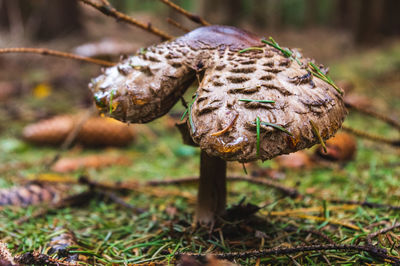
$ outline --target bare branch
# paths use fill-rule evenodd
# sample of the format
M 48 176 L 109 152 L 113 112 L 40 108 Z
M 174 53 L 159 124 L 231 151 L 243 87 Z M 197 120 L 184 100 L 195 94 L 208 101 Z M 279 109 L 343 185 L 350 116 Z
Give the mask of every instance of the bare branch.
M 165 19 L 167 20 L 167 22 L 179 29 L 183 31 L 184 32 L 189 32 L 190 30 L 185 27 L 181 24 L 174 20 L 170 18 Z
M 173 3 L 168 0 L 159 0 L 162 2 L 172 8 L 178 12 L 182 14 L 194 22 L 200 24 L 204 26 L 208 26 L 212 25 L 201 17 L 190 12 Z
M 400 139 L 392 139 L 377 135 L 372 134 L 361 130 L 352 128 L 345 125 L 342 125 L 342 129 L 356 136 L 363 138 L 368 139 L 372 141 L 379 142 L 383 143 L 388 144 L 395 147 L 400 147 Z
M 354 104 L 349 101 L 345 99 L 345 106 L 361 113 L 363 113 L 370 116 L 382 121 L 390 125 L 398 130 L 400 130 L 400 122 L 384 114 L 379 113 L 376 111 L 369 109 L 367 109 L 356 104 Z
M 301 196 L 300 192 L 294 188 L 284 186 L 276 182 L 261 178 L 251 178 L 243 176 L 228 176 L 226 181 L 243 181 L 256 184 L 264 185 L 275 188 L 280 191 L 284 194 L 293 198 Z M 186 178 L 177 179 L 155 180 L 146 182 L 146 185 L 151 186 L 158 186 L 173 185 L 184 184 L 197 183 L 199 179 L 198 177 L 190 177 Z
M 381 259 L 386 260 L 397 265 L 400 261 L 397 257 L 394 257 L 387 254 L 386 250 L 376 247 L 369 245 L 354 245 L 332 244 L 326 244 L 324 245 L 316 245 L 302 246 L 288 247 L 278 247 L 269 249 L 259 250 L 253 250 L 241 252 L 215 253 L 202 254 L 194 253 L 179 253 L 175 254 L 175 257 L 179 258 L 183 256 L 190 256 L 197 259 L 201 259 L 206 257 L 206 255 L 212 255 L 219 259 L 224 259 L 231 260 L 240 258 L 244 259 L 249 258 L 261 258 L 271 256 L 279 256 L 299 253 L 302 252 L 320 251 L 333 250 L 337 250 L 361 252 L 363 251 L 368 253 L 373 256 Z
M 117 63 L 103 60 L 86 57 L 64 52 L 42 48 L 3 48 L 1 49 L 0 50 L 0 54 L 7 53 L 30 53 L 37 54 L 46 55 L 65 58 L 81 61 L 92 63 L 104 66 L 113 66 Z
M 164 40 L 168 40 L 173 38 L 174 37 L 164 32 L 159 29 L 152 26 L 151 23 L 144 23 L 137 20 L 129 16 L 118 11 L 113 7 L 110 5 L 108 1 L 102 0 L 102 4 L 96 2 L 92 0 L 78 0 L 83 3 L 88 5 L 96 9 L 106 15 L 112 17 L 116 18 L 118 20 L 122 21 L 140 28 L 160 37 Z
M 368 235 L 367 236 L 366 240 L 368 245 L 372 245 L 372 239 L 378 236 L 379 235 L 383 234 L 398 228 L 400 227 L 400 223 L 395 223 L 394 225 L 384 228 Z

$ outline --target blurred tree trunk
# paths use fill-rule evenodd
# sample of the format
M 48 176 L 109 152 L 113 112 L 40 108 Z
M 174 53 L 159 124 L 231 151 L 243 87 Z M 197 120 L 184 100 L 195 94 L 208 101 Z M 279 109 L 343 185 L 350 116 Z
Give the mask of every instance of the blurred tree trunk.
M 268 21 L 270 17 L 272 12 L 269 12 L 271 4 L 271 2 L 267 0 L 252 0 L 251 3 L 252 8 L 251 9 L 252 17 L 250 18 L 253 22 L 254 27 L 260 29 L 264 28 L 269 24 Z
M 34 37 L 38 39 L 50 39 L 68 34 L 75 33 L 81 31 L 83 26 L 81 19 L 81 13 L 78 5 L 78 1 L 64 0 L 45 0 L 40 7 L 41 18 L 37 30 L 34 34 Z
M 342 28 L 351 28 L 351 30 L 354 26 L 354 15 L 352 7 L 353 3 L 347 0 L 337 0 L 336 2 L 335 19 L 336 21 L 334 22 L 337 27 Z
M 66 0 L 37 0 L 33 1 L 27 0 L 4 0 L 0 2 L 0 27 L 9 30 L 11 34 L 18 34 L 23 35 L 25 30 L 25 36 L 36 39 L 50 39 L 67 34 L 79 32 L 83 29 L 78 1 Z
M 399 35 L 400 33 L 400 1 L 398 0 L 385 0 L 384 2 L 383 13 L 383 18 L 381 24 L 380 29 L 383 34 L 387 36 L 395 35 Z
M 317 24 L 318 12 L 318 0 L 306 0 L 305 15 L 305 24 L 307 27 L 311 27 L 316 25 Z
M 239 25 L 241 19 L 243 14 L 242 7 L 242 0 L 204 0 L 198 2 L 201 2 L 200 6 L 201 12 L 200 11 L 201 16 L 205 17 L 214 24 Z
M 380 28 L 382 15 L 383 5 L 385 2 L 384 0 L 380 1 L 372 0 L 359 0 L 359 17 L 358 22 L 356 27 L 355 38 L 356 43 L 361 44 L 370 44 L 375 42 L 381 37 Z

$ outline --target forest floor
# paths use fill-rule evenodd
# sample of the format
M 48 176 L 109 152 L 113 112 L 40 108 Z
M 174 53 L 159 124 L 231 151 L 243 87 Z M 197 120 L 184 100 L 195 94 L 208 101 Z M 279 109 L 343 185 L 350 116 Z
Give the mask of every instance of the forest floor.
M 330 163 L 304 169 L 284 169 L 274 160 L 246 165 L 249 176 L 255 173 L 266 173 L 258 176 L 297 189 L 302 196 L 292 198 L 271 187 L 243 182 L 229 182 L 228 187 L 228 205 L 231 207 L 241 202 L 262 207 L 255 215 L 247 216 L 241 211 L 235 221 L 221 223 L 210 233 L 208 229 L 192 227 L 197 187 L 191 185 L 154 187 L 142 185 L 147 181 L 198 175 L 200 150 L 182 144 L 181 137 L 173 125 L 175 114 L 182 114 L 185 108 L 178 103 L 171 114 L 148 124 L 137 126 L 138 136 L 134 143 L 124 148 L 88 149 L 76 145 L 61 154 L 61 158 L 94 155 L 122 156 L 131 163 L 92 169 L 82 169 L 66 174 L 60 174 L 47 170 L 45 166 L 59 151 L 59 147 L 41 147 L 26 143 L 20 138 L 23 127 L 29 123 L 58 114 L 74 113 L 91 105 L 91 97 L 87 89 L 87 83 L 98 74 L 98 67 L 53 59 L 13 55 L 0 58 L 2 69 L 0 79 L 14 84 L 16 92 L 2 100 L 0 107 L 0 188 L 5 189 L 38 179 L 49 178 L 55 182 L 68 182 L 68 196 L 89 190 L 87 186 L 76 181 L 83 176 L 100 183 L 127 182 L 133 186 L 127 191 L 111 190 L 112 194 L 99 188 L 87 198 L 63 206 L 45 205 L 20 207 L 16 206 L 2 206 L 0 214 L 0 238 L 15 255 L 35 251 L 46 254 L 52 239 L 69 231 L 77 237 L 74 246 L 69 247 L 69 254 L 80 254 L 80 259 L 88 264 L 159 263 L 176 263 L 178 253 L 233 253 L 230 259 L 240 264 L 249 265 L 258 263 L 275 265 L 336 264 L 351 265 L 365 263 L 375 264 L 385 262 L 384 257 L 379 251 L 342 250 L 338 247 L 327 250 L 295 251 L 287 255 L 283 249 L 304 245 L 368 245 L 368 235 L 379 230 L 396 224 L 400 216 L 400 149 L 358 138 L 356 159 L 344 164 Z M 337 80 L 347 80 L 355 85 L 354 91 L 371 99 L 371 106 L 382 112 L 398 118 L 400 114 L 400 42 L 396 41 L 378 48 L 356 51 L 341 57 L 330 56 L 331 76 Z M 344 124 L 390 137 L 399 137 L 399 133 L 383 123 L 351 111 Z M 372 244 L 387 251 L 385 256 L 400 260 L 400 234 L 394 229 L 372 238 Z M 229 163 L 229 176 L 245 176 L 240 163 Z M 276 248 L 282 249 L 274 254 L 244 253 L 249 251 Z M 346 201 L 369 202 L 383 205 L 351 204 Z M 46 93 L 41 93 L 40 85 L 47 85 Z M 190 98 L 190 91 L 184 97 Z M 388 264 L 392 261 L 386 258 Z

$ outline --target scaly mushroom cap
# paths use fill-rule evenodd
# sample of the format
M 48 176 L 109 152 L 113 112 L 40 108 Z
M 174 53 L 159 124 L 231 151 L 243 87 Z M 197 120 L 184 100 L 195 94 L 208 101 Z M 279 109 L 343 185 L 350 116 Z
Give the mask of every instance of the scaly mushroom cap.
M 261 38 L 242 30 L 226 26 L 211 26 L 197 29 L 175 40 L 152 46 L 112 68 L 107 69 L 104 74 L 92 81 L 91 87 L 98 107 L 104 112 L 115 118 L 136 123 L 147 122 L 165 114 L 178 100 L 195 78 L 196 74 L 204 74 L 192 105 L 188 113 L 188 123 L 193 140 L 210 155 L 220 157 L 226 160 L 235 160 L 243 162 L 259 159 L 266 160 L 278 155 L 292 152 L 309 147 L 318 142 L 317 131 L 324 140 L 330 138 L 340 127 L 346 114 L 342 95 L 326 82 L 309 74 L 308 59 L 304 59 L 296 52 L 300 64 L 292 58 L 288 58 L 279 50 L 260 42 Z M 264 49 L 255 49 L 240 53 L 239 51 L 250 46 L 256 46 Z M 275 101 L 269 103 L 259 101 Z

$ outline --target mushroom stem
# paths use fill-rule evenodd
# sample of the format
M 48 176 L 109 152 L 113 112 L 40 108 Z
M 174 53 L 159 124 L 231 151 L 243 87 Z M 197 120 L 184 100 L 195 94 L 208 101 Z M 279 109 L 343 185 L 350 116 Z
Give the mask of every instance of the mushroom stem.
M 205 151 L 201 151 L 200 165 L 200 176 L 196 211 L 195 222 L 204 225 L 213 224 L 216 216 L 221 215 L 225 211 L 226 203 L 226 161 L 218 157 L 209 156 Z

